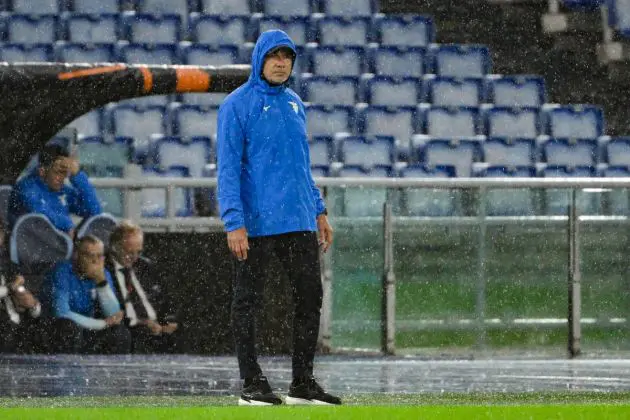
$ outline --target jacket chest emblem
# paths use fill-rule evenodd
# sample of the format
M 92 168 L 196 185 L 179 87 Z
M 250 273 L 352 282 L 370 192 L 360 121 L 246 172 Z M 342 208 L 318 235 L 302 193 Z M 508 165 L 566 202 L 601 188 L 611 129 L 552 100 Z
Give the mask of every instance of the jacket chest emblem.
M 292 101 L 287 102 L 291 105 L 295 113 L 298 114 L 299 110 L 297 102 Z
M 68 205 L 67 204 L 67 202 L 65 194 L 64 195 L 60 195 L 59 198 L 60 203 L 64 206 Z

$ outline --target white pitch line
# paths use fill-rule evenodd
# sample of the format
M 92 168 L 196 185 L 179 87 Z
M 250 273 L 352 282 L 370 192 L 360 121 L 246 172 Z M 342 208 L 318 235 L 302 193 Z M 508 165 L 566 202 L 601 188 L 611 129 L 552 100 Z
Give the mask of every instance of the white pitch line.
M 540 375 L 493 375 L 492 377 L 496 378 L 500 378 L 521 379 L 544 380 L 558 380 L 581 381 L 609 382 L 630 382 L 630 378 L 601 377 L 575 376 L 562 376 Z

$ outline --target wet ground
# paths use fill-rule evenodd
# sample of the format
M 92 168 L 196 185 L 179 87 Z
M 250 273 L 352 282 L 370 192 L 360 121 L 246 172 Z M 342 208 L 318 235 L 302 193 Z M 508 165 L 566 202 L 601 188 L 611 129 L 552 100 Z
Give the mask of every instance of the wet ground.
M 351 357 L 332 356 L 318 358 L 315 375 L 326 389 L 338 394 L 361 393 L 519 392 L 583 390 L 588 391 L 630 391 L 630 360 L 473 360 L 469 361 L 439 360 L 432 361 L 409 358 Z M 236 395 L 240 387 L 236 362 L 232 357 L 142 356 L 1 356 L 0 361 L 0 396 L 36 397 L 41 396 L 127 396 Z M 261 358 L 261 364 L 273 387 L 286 392 L 291 378 L 289 358 Z

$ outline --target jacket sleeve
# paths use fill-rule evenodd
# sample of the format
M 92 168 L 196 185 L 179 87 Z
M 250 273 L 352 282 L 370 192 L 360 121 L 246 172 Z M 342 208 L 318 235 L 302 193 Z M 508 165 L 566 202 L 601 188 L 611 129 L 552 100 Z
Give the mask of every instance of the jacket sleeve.
M 116 313 L 121 310 L 120 305 L 113 291 L 113 281 L 111 276 L 108 270 L 106 270 L 105 274 L 107 281 L 105 285 L 97 288 L 97 293 L 100 305 L 103 312 L 106 317 L 112 316 Z
M 320 189 L 316 185 L 312 173 L 309 168 L 309 177 L 310 181 L 311 189 L 314 199 L 316 207 L 316 216 L 320 215 L 326 208 Z
M 18 190 L 17 196 L 17 200 L 21 202 L 27 213 L 36 213 L 44 215 L 58 229 L 67 232 L 75 226 L 69 215 L 59 212 L 54 211 L 42 201 L 42 197 L 36 188 L 27 188 Z
M 229 232 L 241 228 L 245 225 L 241 195 L 241 178 L 243 151 L 245 143 L 245 133 L 232 104 L 228 103 L 221 107 L 218 116 L 217 139 L 218 185 L 218 199 L 221 218 L 225 226 L 225 230 Z
M 70 289 L 68 279 L 63 270 L 56 270 L 51 273 L 52 291 L 52 297 L 53 315 L 58 318 L 64 318 L 72 321 L 84 328 L 92 330 L 101 330 L 106 328 L 106 324 L 104 320 L 88 317 L 75 312 L 71 311 L 70 306 Z
M 83 171 L 79 171 L 78 173 L 70 178 L 70 182 L 74 188 L 73 192 L 69 194 L 68 203 L 70 212 L 82 217 L 88 217 L 102 213 L 102 210 L 96 191 L 89 181 L 88 176 Z

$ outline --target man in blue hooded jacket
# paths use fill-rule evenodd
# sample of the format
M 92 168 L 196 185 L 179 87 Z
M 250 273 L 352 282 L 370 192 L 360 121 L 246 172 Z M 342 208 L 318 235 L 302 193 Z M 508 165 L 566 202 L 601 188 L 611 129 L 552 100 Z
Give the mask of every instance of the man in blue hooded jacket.
M 261 306 L 266 263 L 272 254 L 278 255 L 290 279 L 294 304 L 292 378 L 286 404 L 341 404 L 341 399 L 326 393 L 313 378 L 313 363 L 319 329 L 322 292 L 319 262 L 319 247 L 326 251 L 332 242 L 332 229 L 328 221 L 324 202 L 311 174 L 304 105 L 298 95 L 286 86 L 296 57 L 295 45 L 285 32 L 272 29 L 261 34 L 252 53 L 252 68 L 249 80 L 226 98 L 220 109 L 218 119 L 218 195 L 221 217 L 227 232 L 228 245 L 235 258 L 235 275 L 232 308 L 232 321 L 241 378 L 245 380 L 239 405 L 265 405 L 280 404 L 281 400 L 274 394 L 257 361 L 255 328 L 256 316 Z

